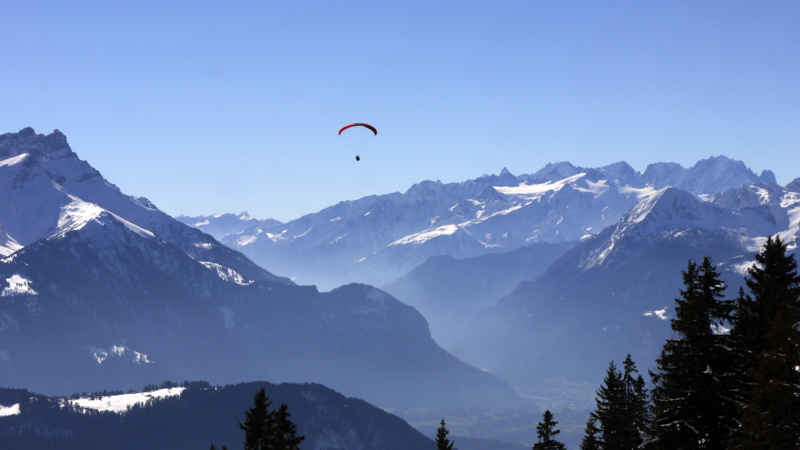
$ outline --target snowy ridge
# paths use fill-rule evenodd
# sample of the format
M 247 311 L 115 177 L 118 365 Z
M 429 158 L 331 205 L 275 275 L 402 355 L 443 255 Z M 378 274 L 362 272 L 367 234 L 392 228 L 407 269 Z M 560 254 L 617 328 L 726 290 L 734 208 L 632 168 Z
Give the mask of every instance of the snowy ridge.
M 214 262 L 252 279 L 268 279 L 287 283 L 291 282 L 268 273 L 237 253 L 220 244 L 212 237 L 165 214 L 146 198 L 124 194 L 87 163 L 81 160 L 71 150 L 64 135 L 57 130 L 49 135 L 37 135 L 30 127 L 19 132 L 0 135 L 0 256 L 7 256 L 39 240 L 62 237 L 70 231 L 83 230 L 90 224 L 101 227 L 110 220 L 118 222 L 127 229 L 143 237 L 157 237 L 176 246 L 197 260 Z M 246 213 L 240 216 L 241 221 L 249 221 Z
M 103 218 L 110 217 L 118 221 L 128 229 L 143 237 L 150 238 L 156 238 L 153 233 L 126 220 L 114 214 L 107 211 L 95 204 L 84 202 L 76 198 L 73 202 L 61 208 L 61 213 L 58 220 L 57 229 L 51 238 L 57 238 L 62 237 L 68 232 L 81 229 L 91 222 L 103 224 Z
M 191 226 L 201 230 L 219 239 L 229 235 L 234 235 L 253 228 L 279 225 L 280 222 L 272 219 L 258 220 L 252 217 L 245 211 L 238 215 L 230 214 L 215 214 L 208 216 L 203 216 L 191 217 L 182 215 L 175 218 Z
M 717 195 L 711 201 L 719 205 L 739 209 L 743 214 L 758 215 L 773 226 L 769 229 L 747 234 L 751 239 L 747 248 L 756 249 L 761 247 L 767 236 L 778 234 L 783 241 L 787 243 L 790 249 L 796 248 L 800 239 L 800 193 L 769 183 L 758 183 L 753 185 L 736 188 Z
M 349 282 L 362 282 L 381 285 L 392 281 L 429 257 L 448 254 L 458 258 L 512 250 L 535 242 L 556 243 L 587 239 L 616 224 L 631 208 L 650 199 L 665 187 L 677 185 L 682 189 L 704 199 L 742 184 L 769 183 L 775 179 L 769 171 L 757 176 L 741 162 L 720 156 L 700 161 L 689 169 L 673 163 L 653 163 L 642 174 L 623 161 L 598 168 L 581 168 L 564 161 L 550 164 L 532 175 L 515 176 L 505 169 L 498 175 L 487 175 L 460 183 L 425 181 L 415 184 L 404 193 L 395 193 L 343 202 L 284 224 L 260 224 L 250 228 L 241 225 L 237 231 L 222 238 L 223 243 L 248 255 L 263 266 L 297 278 L 298 282 L 319 284 L 326 288 Z M 235 215 L 207 216 L 193 223 L 204 229 L 222 221 L 242 223 Z
M 773 172 L 764 170 L 761 175 L 756 175 L 741 161 L 733 160 L 724 156 L 718 156 L 698 161 L 694 166 L 688 169 L 674 163 L 657 163 L 649 165 L 642 175 L 642 179 L 647 183 L 659 189 L 669 186 L 676 187 L 699 195 L 704 194 L 712 195 L 740 185 L 748 185 L 760 182 L 776 184 Z
M 604 263 L 615 251 L 618 241 L 633 238 L 654 241 L 668 235 L 678 235 L 686 230 L 697 229 L 735 236 L 741 244 L 742 251 L 755 251 L 762 246 L 768 236 L 779 235 L 783 241 L 788 243 L 790 249 L 796 248 L 800 231 L 800 194 L 789 191 L 775 184 L 759 183 L 755 185 L 737 187 L 716 195 L 709 201 L 705 201 L 685 191 L 672 187 L 661 189 L 638 204 L 622 217 L 607 239 L 600 239 L 601 245 L 590 252 L 582 267 L 590 268 Z

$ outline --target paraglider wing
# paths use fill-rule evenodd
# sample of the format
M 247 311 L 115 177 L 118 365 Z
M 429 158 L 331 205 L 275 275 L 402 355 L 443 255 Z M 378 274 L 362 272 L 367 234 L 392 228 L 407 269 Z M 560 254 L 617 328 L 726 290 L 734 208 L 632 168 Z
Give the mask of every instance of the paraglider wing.
M 352 123 L 354 124 L 347 125 L 340 129 L 338 134 L 341 135 L 342 132 L 347 129 L 352 127 L 359 126 L 364 127 L 370 130 L 375 134 L 373 135 L 377 135 L 377 129 L 374 127 L 368 124 L 364 123 Z

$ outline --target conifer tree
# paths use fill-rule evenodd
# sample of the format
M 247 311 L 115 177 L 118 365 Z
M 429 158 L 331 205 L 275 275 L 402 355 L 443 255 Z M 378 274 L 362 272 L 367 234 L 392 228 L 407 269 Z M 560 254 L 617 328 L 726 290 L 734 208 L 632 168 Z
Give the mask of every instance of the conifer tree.
M 580 445 L 580 450 L 600 450 L 604 447 L 602 441 L 599 435 L 601 431 L 597 426 L 597 418 L 590 414 L 590 417 L 586 424 L 585 433 Z
M 792 254 L 787 254 L 785 245 L 777 238 L 768 238 L 761 252 L 756 255 L 756 264 L 748 270 L 747 286 L 749 294 L 740 293 L 732 334 L 742 357 L 742 363 L 745 367 L 745 397 L 741 411 L 741 425 L 736 436 L 731 441 L 730 448 L 777 449 L 796 449 L 800 440 L 800 374 L 797 369 L 800 358 L 800 332 L 797 327 L 800 320 L 800 277 L 797 273 L 797 264 Z
M 684 287 L 680 292 L 682 298 L 676 299 L 675 317 L 670 324 L 676 337 L 665 342 L 660 357 L 656 360 L 657 368 L 652 372 L 654 415 L 652 430 L 655 449 L 726 449 L 728 440 L 736 425 L 738 393 L 732 379 L 738 371 L 728 335 L 720 332 L 723 326 L 731 321 L 734 308 L 734 303 L 723 299 L 724 285 L 710 259 L 705 257 L 701 266 L 690 260 L 686 271 L 682 272 Z
M 636 366 L 629 353 L 623 363 L 623 382 L 625 389 L 626 422 L 621 431 L 623 435 L 622 439 L 626 446 L 632 446 L 637 447 L 643 442 L 643 437 L 648 431 L 650 424 L 650 405 L 645 382 L 642 376 L 638 374 Z
M 244 424 L 239 424 L 240 428 L 245 431 L 244 450 L 299 450 L 299 445 L 306 437 L 297 435 L 296 425 L 289 420 L 290 415 L 286 404 L 282 404 L 278 410 L 269 411 L 269 407 L 273 402 L 266 396 L 264 388 L 261 388 L 254 397 L 254 407 L 245 412 L 246 419 Z
M 297 432 L 296 425 L 289 420 L 290 415 L 286 404 L 281 404 L 279 410 L 274 413 L 275 423 L 275 433 L 271 448 L 273 450 L 299 450 L 299 445 L 305 438 L 305 436 L 297 436 Z
M 445 419 L 441 419 L 440 427 L 437 430 L 436 442 L 437 446 L 437 450 L 453 450 L 454 442 L 449 440 L 446 436 L 450 433 L 445 426 Z
M 254 397 L 254 407 L 245 412 L 246 419 L 244 424 L 239 424 L 240 428 L 245 431 L 245 439 L 244 450 L 266 450 L 270 449 L 270 443 L 275 432 L 275 412 L 267 410 L 272 403 L 266 395 L 264 388 L 261 388 Z
M 645 383 L 630 355 L 627 356 L 623 364 L 623 372 L 619 371 L 613 361 L 609 365 L 603 384 L 597 391 L 596 400 L 596 410 L 591 414 L 584 439 L 587 447 L 596 441 L 601 449 L 618 450 L 638 448 L 642 445 L 649 427 L 650 417 L 650 407 Z M 590 436 L 590 432 L 599 434 L 599 436 Z
M 607 449 L 623 449 L 624 441 L 620 431 L 624 428 L 626 419 L 625 404 L 625 387 L 622 375 L 617 369 L 615 363 L 611 361 L 607 370 L 603 383 L 597 392 L 596 399 L 596 409 L 593 414 L 596 418 L 600 425 L 603 447 Z
M 543 417 L 543 422 L 539 422 L 537 425 L 537 430 L 538 442 L 533 445 L 533 450 L 566 450 L 566 446 L 553 438 L 560 433 L 560 430 L 554 428 L 559 423 L 553 420 L 553 414 L 548 410 L 546 410 Z

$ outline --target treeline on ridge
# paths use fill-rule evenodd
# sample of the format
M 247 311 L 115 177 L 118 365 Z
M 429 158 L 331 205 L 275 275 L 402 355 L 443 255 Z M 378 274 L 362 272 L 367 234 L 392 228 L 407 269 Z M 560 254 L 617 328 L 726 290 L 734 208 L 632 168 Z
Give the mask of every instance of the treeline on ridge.
M 246 433 L 237 425 L 246 422 L 245 411 L 254 404 L 254 394 L 264 388 L 268 396 L 278 405 L 287 404 L 299 436 L 306 436 L 303 444 L 311 447 L 320 439 L 340 439 L 345 448 L 379 448 L 398 450 L 435 447 L 434 442 L 402 420 L 360 399 L 346 397 L 320 384 L 252 382 L 211 388 L 206 382 L 190 382 L 181 395 L 151 400 L 145 404 L 132 406 L 126 413 L 103 412 L 66 405 L 63 399 L 34 394 L 22 389 L 0 389 L 0 405 L 20 404 L 20 414 L 0 418 L 0 449 L 113 449 L 128 450 L 147 448 L 190 448 L 206 450 L 212 444 L 240 449 Z M 179 387 L 178 383 L 164 383 L 164 387 Z

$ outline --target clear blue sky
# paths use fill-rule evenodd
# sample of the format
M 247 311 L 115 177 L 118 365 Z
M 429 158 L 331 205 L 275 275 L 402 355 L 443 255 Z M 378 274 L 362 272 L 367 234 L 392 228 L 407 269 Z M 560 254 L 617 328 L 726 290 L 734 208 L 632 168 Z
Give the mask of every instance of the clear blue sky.
M 0 134 L 32 126 L 38 133 L 65 132 L 73 149 L 127 194 L 146 196 L 167 213 L 195 215 L 248 210 L 254 217 L 290 220 L 343 200 L 404 190 L 420 180 L 462 181 L 506 168 L 516 174 L 535 172 L 548 162 L 569 161 L 579 166 L 596 167 L 623 160 L 642 172 L 650 162 L 673 161 L 688 167 L 701 158 L 722 154 L 743 161 L 754 170 L 772 169 L 782 185 L 800 176 L 800 2 L 683 1 L 403 1 L 399 2 L 273 1 L 166 2 L 160 1 L 0 1 Z M 335 132 L 350 122 L 369 122 L 379 129 L 378 136 L 364 144 L 362 162 L 356 163 L 348 143 Z

